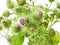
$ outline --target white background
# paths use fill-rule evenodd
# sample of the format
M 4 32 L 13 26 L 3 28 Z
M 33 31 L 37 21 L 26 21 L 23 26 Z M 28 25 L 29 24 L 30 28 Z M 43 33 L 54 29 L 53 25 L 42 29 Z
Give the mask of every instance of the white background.
M 6 4 L 6 0 L 0 0 L 0 15 L 2 15 L 2 12 L 7 9 Z M 0 45 L 9 45 L 8 41 L 3 37 L 0 36 Z M 49 6 L 49 4 L 48 0 L 37 0 L 35 4 L 35 5 L 40 4 L 44 5 L 45 7 L 46 2 Z M 60 32 L 60 22 L 56 22 L 58 23 L 55 23 L 52 27 L 59 32 Z M 53 3 L 50 8 L 50 9 L 54 9 L 56 6 L 55 2 L 53 2 Z M 25 40 L 23 45 L 28 45 L 27 42 L 28 42 L 28 38 L 25 37 Z M 2 34 L 4 34 L 3 31 Z M 27 2 L 29 2 L 28 0 Z M 59 45 L 60 45 L 60 44 L 59 43 Z

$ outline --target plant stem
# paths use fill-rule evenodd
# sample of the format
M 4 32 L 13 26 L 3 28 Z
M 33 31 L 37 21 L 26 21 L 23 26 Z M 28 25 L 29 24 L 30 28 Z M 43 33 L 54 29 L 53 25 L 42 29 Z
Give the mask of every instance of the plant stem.
M 12 8 L 13 14 L 16 14 L 15 10 L 13 9 Z
M 47 30 L 48 30 L 57 22 L 57 18 L 56 21 L 55 21 L 49 26 Z

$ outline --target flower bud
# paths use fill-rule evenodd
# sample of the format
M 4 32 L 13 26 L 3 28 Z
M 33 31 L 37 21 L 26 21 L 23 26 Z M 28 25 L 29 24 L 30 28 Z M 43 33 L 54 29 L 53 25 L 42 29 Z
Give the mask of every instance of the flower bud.
M 4 26 L 5 27 L 9 27 L 11 24 L 11 20 L 9 19 L 4 20 L 4 19 L 1 21 Z
M 29 14 L 31 11 L 30 7 L 31 8 L 29 5 L 25 4 L 23 7 L 23 9 L 22 9 L 24 13 Z
M 58 9 L 59 8 L 60 10 L 60 1 L 59 0 L 56 4 Z
M 14 8 L 14 4 L 11 0 L 7 0 L 7 7 L 10 9 Z
M 60 10 L 58 11 L 57 11 L 56 15 L 57 19 L 60 18 Z
M 16 0 L 19 6 L 20 5 L 21 6 L 25 4 L 26 2 L 26 0 Z
M 18 2 L 20 0 L 15 0 Z
M 2 25 L 0 25 L 0 30 L 2 30 Z
M 4 11 L 2 15 L 5 17 L 8 17 L 10 15 L 9 11 L 5 10 L 7 11 Z
M 12 26 L 13 33 L 14 32 L 19 32 L 21 28 L 19 23 L 16 23 L 16 24 Z
M 32 32 L 35 32 L 35 29 L 34 28 L 30 28 L 31 33 Z
M 1 23 L 4 24 L 7 22 L 3 19 L 2 21 L 1 19 Z
M 17 23 L 16 22 L 15 27 L 19 27 L 20 25 L 21 24 Z
M 25 4 L 24 7 L 24 8 L 28 10 L 29 8 L 30 10 L 30 6 Z
M 38 11 L 38 14 L 39 16 L 43 16 L 43 12 L 42 11 Z
M 15 9 L 15 10 L 17 14 L 21 13 L 23 8 L 21 6 Z
M 2 15 L 1 17 L 0 15 L 0 22 L 3 18 Z
M 53 28 L 49 28 L 51 29 L 47 32 L 49 32 L 49 36 L 52 37 L 56 36 L 55 35 L 55 32 Z
M 49 2 L 53 2 L 55 0 L 49 0 Z

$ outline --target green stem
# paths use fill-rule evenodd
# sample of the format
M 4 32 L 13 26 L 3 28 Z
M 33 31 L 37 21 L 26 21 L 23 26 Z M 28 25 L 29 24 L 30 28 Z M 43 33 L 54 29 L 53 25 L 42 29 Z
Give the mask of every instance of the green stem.
M 52 26 L 56 23 L 56 22 L 57 21 L 54 22 L 49 26 L 48 31 L 51 27 Z
M 56 21 L 55 21 L 49 26 L 47 30 L 48 30 L 57 22 L 57 18 Z
M 12 8 L 13 14 L 16 14 L 15 10 L 13 9 Z
M 33 1 L 31 0 L 33 4 L 34 7 L 34 3 L 38 0 Z

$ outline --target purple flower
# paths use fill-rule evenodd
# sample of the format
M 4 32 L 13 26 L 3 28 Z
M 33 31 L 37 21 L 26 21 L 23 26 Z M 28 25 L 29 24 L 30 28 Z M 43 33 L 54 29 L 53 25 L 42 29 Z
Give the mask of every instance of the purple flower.
M 27 21 L 23 18 L 22 17 L 19 21 L 23 26 L 26 22 Z

